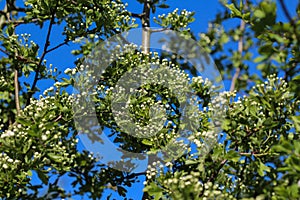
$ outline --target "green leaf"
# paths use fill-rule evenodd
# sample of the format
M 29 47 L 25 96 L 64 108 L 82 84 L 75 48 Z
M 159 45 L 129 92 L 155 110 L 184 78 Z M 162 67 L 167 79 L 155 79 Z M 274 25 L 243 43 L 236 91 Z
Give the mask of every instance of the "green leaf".
M 238 162 L 240 158 L 240 155 L 234 150 L 230 150 L 226 153 L 225 158 L 228 160 L 230 160 L 234 162 Z
M 10 37 L 11 36 L 14 34 L 14 29 L 12 24 L 10 24 L 11 25 L 8 25 L 7 29 L 7 33 Z
M 185 161 L 185 164 L 188 165 L 193 165 L 199 163 L 199 161 L 195 160 L 189 160 Z
M 54 153 L 49 153 L 47 154 L 49 158 L 55 162 L 59 163 L 62 162 L 62 157 L 61 156 Z
M 294 155 L 290 157 L 289 161 L 293 169 L 298 170 L 296 171 L 300 172 L 300 160 L 297 156 L 296 158 Z
M 22 147 L 23 147 L 23 150 L 22 151 L 24 154 L 27 153 L 30 148 L 31 150 L 32 143 L 32 139 L 28 139 L 30 140 L 26 141 Z
M 21 118 L 17 118 L 16 121 L 21 124 L 25 126 L 31 126 L 32 124 L 32 122 L 25 120 L 27 119 Z
M 260 18 L 264 18 L 266 15 L 263 11 L 258 9 L 259 10 L 255 10 L 253 14 L 255 15 L 253 16 Z
M 30 170 L 27 171 L 28 176 L 32 176 L 32 171 Z
M 159 200 L 163 195 L 163 189 L 155 184 L 154 182 L 150 182 L 152 183 L 148 186 L 146 191 L 148 192 L 150 196 L 154 196 L 154 198 L 155 200 Z
M 267 166 L 259 160 L 258 173 L 260 176 L 264 176 L 264 172 L 267 171 L 265 172 L 270 172 L 270 167 Z
M 143 139 L 142 142 L 142 143 L 146 145 L 151 146 L 153 145 L 153 142 L 147 139 Z
M 38 168 L 36 171 L 40 180 L 45 184 L 47 185 L 48 183 L 48 178 L 49 180 L 48 176 L 49 175 L 47 175 L 40 170 Z
M 223 119 L 222 128 L 224 130 L 229 130 L 230 128 L 231 120 L 227 119 L 225 119 L 224 121 Z
M 233 3 L 228 5 L 224 5 L 231 11 L 232 17 L 237 17 L 242 18 L 242 14 L 240 10 L 237 9 Z
M 285 141 L 284 140 L 283 144 L 274 145 L 272 148 L 273 151 L 280 153 L 280 152 L 287 153 L 287 154 L 291 153 L 292 149 L 293 149 L 292 145 Z
M 292 120 L 294 121 L 294 124 L 296 131 L 300 132 L 300 116 L 292 116 Z
M 255 58 L 254 61 L 255 63 L 259 63 L 264 61 L 268 59 L 268 57 L 266 56 L 259 56 Z

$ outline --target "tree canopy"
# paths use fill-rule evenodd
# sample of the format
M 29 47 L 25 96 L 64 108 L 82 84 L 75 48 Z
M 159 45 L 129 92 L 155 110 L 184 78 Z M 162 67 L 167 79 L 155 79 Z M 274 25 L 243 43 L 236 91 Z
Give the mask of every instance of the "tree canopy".
M 295 7 L 288 6 L 290 2 L 266 0 L 254 1 L 250 0 L 230 1 L 221 0 L 218 13 L 203 33 L 194 32 L 190 27 L 196 11 L 174 9 L 161 15 L 156 12 L 171 9 L 168 0 L 139 0 L 135 1 L 109 0 L 26 0 L 22 1 L 5 0 L 0 13 L 0 115 L 0 199 L 85 199 L 129 199 L 128 194 L 134 190 L 133 185 L 144 179 L 142 199 L 300 199 L 300 118 L 299 114 L 300 68 L 300 3 Z M 74 67 L 69 68 L 51 65 L 52 60 L 46 60 L 50 54 L 58 51 L 68 45 L 74 58 Z M 105 143 L 105 137 L 121 155 L 116 156 L 111 148 L 91 150 L 90 145 Z M 19 33 L 33 27 L 39 29 L 39 38 L 36 42 L 29 33 Z M 128 4 L 138 6 L 142 12 L 136 13 L 130 10 Z M 72 188 L 65 188 L 61 183 L 62 178 L 67 179 Z M 54 85 L 48 88 L 42 88 L 45 81 Z M 137 163 L 145 165 L 144 169 L 138 168 Z

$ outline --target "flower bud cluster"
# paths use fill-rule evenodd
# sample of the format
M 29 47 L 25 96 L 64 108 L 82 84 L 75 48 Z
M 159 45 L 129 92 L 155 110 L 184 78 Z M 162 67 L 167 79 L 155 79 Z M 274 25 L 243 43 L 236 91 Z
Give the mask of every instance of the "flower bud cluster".
M 166 14 L 168 15 L 162 14 L 163 15 L 158 15 L 158 19 L 154 17 L 153 19 L 155 23 L 156 23 L 162 26 L 163 27 L 172 27 L 176 29 L 185 28 L 189 25 L 188 24 L 192 22 L 194 13 L 192 12 L 186 11 L 185 9 L 178 13 L 178 8 L 176 8 L 173 12 Z

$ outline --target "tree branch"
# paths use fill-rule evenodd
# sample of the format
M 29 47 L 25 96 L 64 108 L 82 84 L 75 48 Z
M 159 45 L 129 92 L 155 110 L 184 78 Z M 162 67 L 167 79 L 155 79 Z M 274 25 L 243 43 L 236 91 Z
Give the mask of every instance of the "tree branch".
M 16 104 L 17 115 L 21 114 L 20 113 L 20 108 L 19 93 L 19 86 L 18 75 L 18 71 L 17 67 L 14 71 L 14 80 L 15 96 L 15 106 Z
M 50 37 L 51 33 L 55 18 L 55 13 L 56 7 L 55 9 L 52 13 L 51 18 L 48 29 L 46 38 L 42 55 L 38 64 L 35 70 L 35 75 L 34 80 L 31 87 L 30 91 L 28 93 L 28 97 L 26 102 L 26 106 L 29 105 L 30 101 L 31 98 L 34 93 L 34 90 L 36 86 L 37 82 L 39 78 L 39 72 L 43 61 L 47 53 L 47 50 L 50 45 Z
M 166 28 L 153 29 L 149 29 L 150 33 L 161 32 L 168 30 L 171 30 L 171 28 L 165 27 Z
M 21 114 L 20 113 L 20 108 L 19 91 L 19 87 L 18 74 L 18 70 L 17 66 L 15 66 L 14 75 L 14 81 L 15 101 L 15 106 L 17 111 L 17 115 Z M 5 7 L 2 14 L 6 15 L 7 22 L 10 23 L 11 21 L 11 12 L 14 7 L 15 9 L 14 2 L 15 1 L 6 1 Z M 1 49 L 2 52 L 7 54 L 8 55 L 6 51 Z M 2 29 L 4 25 L 4 21 L 1 25 L 1 27 Z
M 225 159 L 221 161 L 220 165 L 216 171 L 217 172 L 212 173 L 210 177 L 207 182 L 214 182 L 215 178 L 216 178 L 220 171 L 227 162 L 227 159 Z M 198 196 L 201 197 L 202 197 L 204 193 L 205 190 L 204 183 L 203 184 L 202 191 L 200 195 Z
M 67 45 L 70 40 L 65 40 L 65 41 L 50 49 L 45 52 L 48 53 L 53 51 L 64 45 Z
M 14 23 L 10 18 L 12 17 L 10 16 L 12 12 L 26 12 L 26 8 L 22 8 L 18 7 L 15 6 L 15 1 L 6 1 L 6 2 L 5 6 L 3 10 L 0 10 L 0 28 L 3 29 L 6 25 L 10 23 Z
M 21 24 L 32 23 L 37 22 L 40 20 L 36 18 L 31 19 L 29 22 L 27 22 L 24 20 L 20 20 L 12 21 L 12 23 L 16 26 L 23 25 Z
M 137 18 L 142 19 L 142 17 L 146 14 L 144 13 L 139 14 L 133 13 L 129 12 L 131 13 L 129 14 L 133 17 Z
M 294 21 L 289 13 L 287 8 L 284 2 L 282 1 L 284 0 L 279 0 L 279 2 L 282 8 L 285 15 L 290 22 L 293 26 L 296 26 L 295 21 Z
M 146 174 L 146 172 L 142 172 L 138 173 L 132 173 L 124 177 L 124 179 L 130 179 L 134 178 L 138 176 L 145 176 Z
M 238 44 L 238 52 L 239 52 L 241 56 L 243 52 L 244 40 L 243 42 L 244 38 L 243 33 L 245 29 L 245 20 L 244 22 L 241 18 L 240 26 L 240 30 L 242 35 L 240 37 Z M 234 91 L 235 90 L 235 86 L 238 78 L 240 74 L 241 68 L 241 66 L 239 66 L 236 70 L 234 76 L 232 78 L 231 82 L 230 91 Z
M 253 156 L 257 157 L 266 156 L 270 156 L 275 155 L 273 156 L 277 156 L 280 154 L 274 153 L 261 153 L 257 152 L 259 153 L 254 152 L 250 152 L 248 153 L 244 152 L 240 152 L 239 155 L 244 156 Z
M 220 165 L 214 174 L 213 172 L 209 179 L 208 182 L 213 182 L 219 173 L 220 171 L 227 162 L 227 159 L 225 159 L 221 161 Z
M 279 2 L 282 8 L 285 15 L 291 24 L 293 28 L 294 32 L 295 35 L 298 42 L 300 42 L 300 35 L 297 30 L 297 25 L 296 23 L 292 18 L 283 0 L 279 0 Z
M 150 15 L 151 5 L 150 0 L 145 0 L 143 10 L 143 14 L 144 14 L 141 19 L 142 19 L 142 28 L 143 26 L 142 35 L 142 49 L 144 53 L 149 53 L 150 43 L 150 34 L 151 34 L 149 30 L 150 24 Z

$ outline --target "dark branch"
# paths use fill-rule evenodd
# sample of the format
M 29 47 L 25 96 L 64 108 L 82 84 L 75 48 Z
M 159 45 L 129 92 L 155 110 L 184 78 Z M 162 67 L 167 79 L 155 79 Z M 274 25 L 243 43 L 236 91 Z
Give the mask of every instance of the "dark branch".
M 243 35 L 245 30 L 245 26 L 246 24 L 244 20 L 242 18 L 240 24 L 239 30 L 240 29 L 242 35 L 240 36 L 238 44 L 238 53 L 242 56 L 244 45 L 244 35 Z M 234 91 L 235 89 L 236 83 L 239 77 L 241 71 L 242 63 L 236 70 L 232 78 L 231 82 L 230 91 Z M 246 0 L 246 4 L 247 6 L 247 2 Z
M 131 16 L 137 18 L 142 19 L 142 17 L 146 14 L 144 13 L 138 14 L 134 13 L 130 13 Z
M 25 8 L 15 7 L 14 11 L 22 12 L 26 12 L 27 9 Z
M 220 165 L 214 174 L 213 172 L 209 179 L 208 182 L 214 182 L 215 178 L 216 178 L 220 171 L 227 162 L 227 159 L 223 160 L 220 164 Z
M 124 177 L 124 179 L 130 179 L 134 178 L 138 176 L 142 176 L 146 175 L 146 172 L 142 172 L 138 173 L 132 173 Z
M 216 171 L 214 173 L 213 171 L 210 177 L 207 182 L 214 182 L 215 178 L 216 178 L 220 171 L 227 162 L 227 159 L 225 159 L 221 161 L 220 165 Z M 205 190 L 204 183 L 202 185 L 202 191 L 200 195 L 198 196 L 201 197 L 202 197 L 204 193 Z
M 279 0 L 279 2 L 282 8 L 285 15 L 290 22 L 293 26 L 297 26 L 296 25 L 294 21 L 289 13 L 287 8 L 284 2 L 282 1 L 284 0 Z
M 64 45 L 67 45 L 69 41 L 70 40 L 65 40 L 65 41 L 54 47 L 46 51 L 46 53 L 52 52 L 53 51 Z
M 28 93 L 28 97 L 26 102 L 26 106 L 29 105 L 30 101 L 31 98 L 34 93 L 34 90 L 36 86 L 39 79 L 39 72 L 43 61 L 47 53 L 47 50 L 50 44 L 50 37 L 52 29 L 55 19 L 55 11 L 53 11 L 51 17 L 51 18 L 48 29 L 46 38 L 42 55 L 37 66 L 35 70 L 35 75 L 33 83 L 29 92 Z

